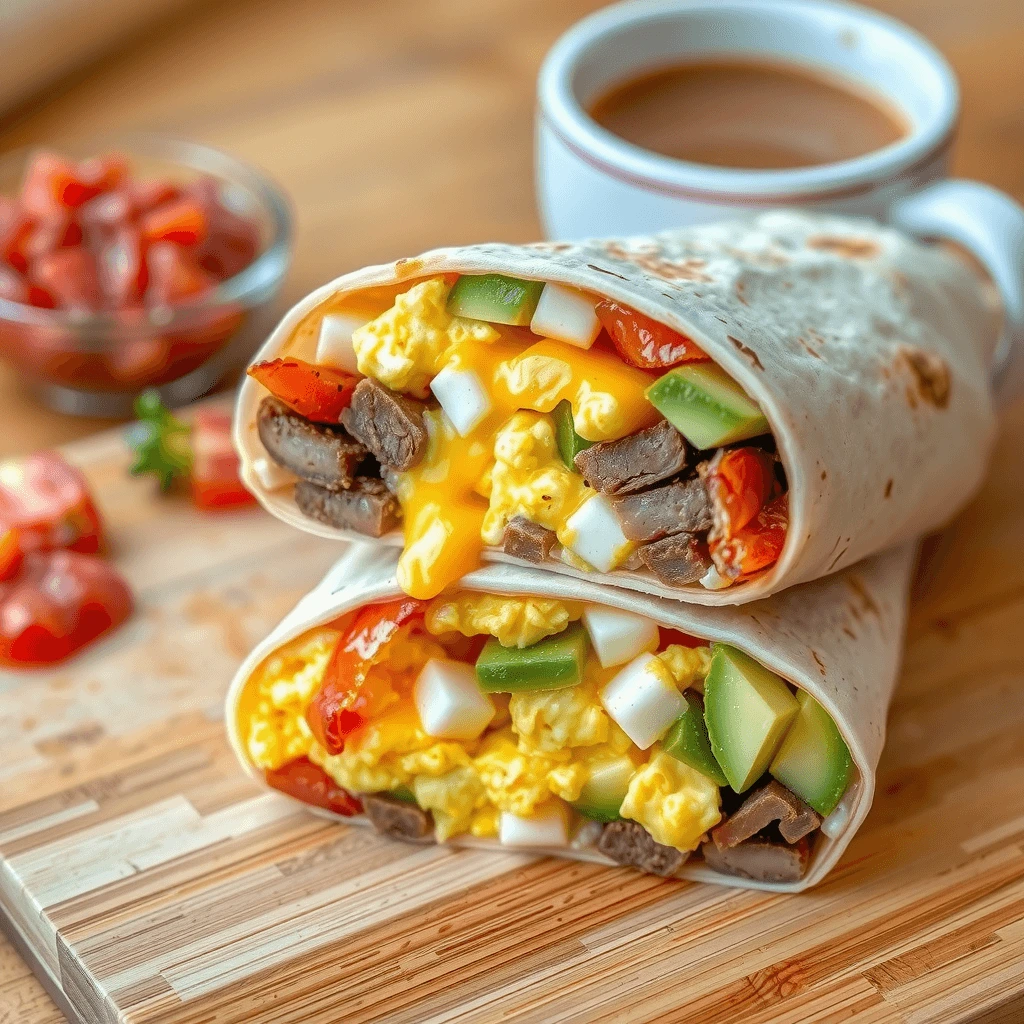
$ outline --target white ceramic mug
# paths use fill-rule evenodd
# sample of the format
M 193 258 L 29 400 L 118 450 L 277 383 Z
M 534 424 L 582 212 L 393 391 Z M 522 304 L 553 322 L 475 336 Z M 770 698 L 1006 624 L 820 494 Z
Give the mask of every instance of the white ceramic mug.
M 875 217 L 923 237 L 949 239 L 971 250 L 986 267 L 1001 292 L 1006 331 L 997 354 L 997 386 L 1003 398 L 1024 394 L 1024 209 L 991 186 L 946 177 L 959 106 L 956 77 L 941 54 L 922 37 L 901 23 L 865 8 L 822 0 L 636 0 L 607 7 L 572 27 L 551 49 L 540 72 L 537 122 L 536 183 L 541 216 L 548 237 L 563 239 L 622 236 L 717 220 L 764 207 L 804 207 Z M 857 158 L 816 166 L 764 171 L 714 167 L 677 160 L 637 147 L 596 124 L 586 109 L 612 86 L 650 70 L 709 56 L 737 56 L 800 64 L 869 86 L 902 112 L 911 128 L 898 142 Z

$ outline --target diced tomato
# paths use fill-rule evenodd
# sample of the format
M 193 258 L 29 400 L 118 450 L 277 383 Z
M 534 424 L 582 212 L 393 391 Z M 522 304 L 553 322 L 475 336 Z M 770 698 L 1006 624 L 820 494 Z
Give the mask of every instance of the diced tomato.
M 108 309 L 118 310 L 140 305 L 148 283 L 149 273 L 138 231 L 131 224 L 124 224 L 116 229 L 110 239 L 99 251 L 97 261 L 100 286 Z
M 23 561 L 23 553 L 19 530 L 8 528 L 0 536 L 0 581 L 8 580 L 14 577 L 20 569 Z
M 128 188 L 118 188 L 118 189 L 104 193 L 91 200 L 81 207 L 79 214 L 80 223 L 87 228 L 115 228 L 132 219 L 136 212 L 136 205 Z
M 409 598 L 402 599 L 364 606 L 357 613 L 348 631 L 339 642 L 326 669 L 321 687 L 307 709 L 306 718 L 315 738 L 331 754 L 340 753 L 349 735 L 370 719 L 379 706 L 382 694 L 376 692 L 368 679 L 369 671 L 381 658 L 401 627 L 421 617 L 427 602 Z
M 238 273 L 252 262 L 258 253 L 260 245 L 259 230 L 255 222 L 240 215 L 224 204 L 221 194 L 222 184 L 214 177 L 204 176 L 186 187 L 187 194 L 198 202 L 206 212 L 209 226 L 207 237 L 201 244 L 198 255 L 198 264 L 223 281 Z
M 32 263 L 30 274 L 32 282 L 52 296 L 59 308 L 94 311 L 101 307 L 101 295 L 97 265 L 91 253 L 83 248 L 56 249 Z
M 775 485 L 775 462 L 771 455 L 758 448 L 746 447 L 732 450 L 720 450 L 712 460 L 704 477 L 706 489 L 711 500 L 716 532 L 724 537 L 730 537 L 747 525 L 758 513 L 772 496 Z
M 255 498 L 244 486 L 238 476 L 239 460 L 232 443 L 230 414 L 213 409 L 199 409 L 192 421 L 191 445 L 193 458 L 190 474 L 190 482 L 193 500 L 197 507 L 208 510 L 244 507 L 255 503 Z
M 362 812 L 362 804 L 353 794 L 338 785 L 319 767 L 304 757 L 287 763 L 276 769 L 269 769 L 264 773 L 268 785 L 305 803 L 320 807 L 345 816 L 352 816 Z
M 83 177 L 78 166 L 70 160 L 50 152 L 40 152 L 28 167 L 22 189 L 21 200 L 23 209 L 32 216 L 46 219 L 77 208 L 100 193 L 105 188 L 103 175 L 88 177 Z
M 94 157 L 88 158 L 78 163 L 76 169 L 79 181 L 88 189 L 94 189 L 96 195 L 117 188 L 123 184 L 129 173 L 129 160 L 124 154 L 110 153 Z
M 82 242 L 83 234 L 80 225 L 68 216 L 58 216 L 45 221 L 40 221 L 33 227 L 24 244 L 23 249 L 30 265 L 47 254 L 59 249 L 77 246 Z
M 749 524 L 728 538 L 712 538 L 710 545 L 716 567 L 721 574 L 735 580 L 770 566 L 778 560 L 785 542 L 788 525 L 788 494 L 782 494 L 766 505 Z
M 660 627 L 660 640 L 659 649 L 663 648 L 670 645 L 679 645 L 689 648 L 693 648 L 706 645 L 707 641 L 701 639 L 679 630 L 668 627 Z
M 30 285 L 18 273 L 11 268 L 0 266 L 0 299 L 18 303 L 28 303 L 30 296 Z
M 26 551 L 65 548 L 84 553 L 95 553 L 103 547 L 102 524 L 85 480 L 80 471 L 69 463 L 58 452 L 42 451 L 26 457 L 0 462 L 0 529 L 18 531 L 22 548 Z
M 37 551 L 26 554 L 21 570 L 11 579 L 0 584 L 0 664 L 13 667 L 48 665 L 65 659 L 125 620 L 132 610 L 133 600 L 128 586 L 102 558 L 64 550 L 49 552 Z
M 188 299 L 196 299 L 212 289 L 218 283 L 196 263 L 192 256 L 173 243 L 164 241 L 150 245 L 146 258 L 149 285 L 145 297 L 149 305 L 169 305 Z
M 6 197 L 0 197 L 0 258 L 23 275 L 28 267 L 28 260 L 25 251 L 25 245 L 32 231 L 33 221 L 20 207 L 15 201 Z
M 248 374 L 269 390 L 276 397 L 302 416 L 314 422 L 337 423 L 343 410 L 349 406 L 358 378 L 350 373 L 326 366 L 318 366 L 297 358 L 278 358 L 254 364 L 248 368 Z
M 193 245 L 203 240 L 206 236 L 208 228 L 208 221 L 206 213 L 202 206 L 194 200 L 187 197 L 167 202 L 144 213 L 140 221 L 140 226 L 143 237 L 149 242 L 167 241 L 182 245 Z
M 182 193 L 178 187 L 169 181 L 156 179 L 154 180 L 139 180 L 129 183 L 128 190 L 134 204 L 138 210 L 146 211 L 181 197 Z
M 690 338 L 624 305 L 611 300 L 603 300 L 596 305 L 596 312 L 602 325 L 611 338 L 622 359 L 634 366 L 645 369 L 661 369 L 692 361 L 704 361 L 709 358 Z

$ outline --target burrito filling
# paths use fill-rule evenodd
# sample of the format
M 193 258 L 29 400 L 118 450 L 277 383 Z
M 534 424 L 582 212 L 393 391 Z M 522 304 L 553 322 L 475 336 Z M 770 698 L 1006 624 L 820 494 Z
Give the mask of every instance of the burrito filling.
M 495 840 L 507 847 L 594 849 L 614 862 L 672 876 L 692 853 L 715 871 L 766 881 L 792 882 L 804 875 L 819 831 L 836 836 L 848 810 L 839 804 L 856 776 L 849 750 L 830 716 L 815 700 L 731 645 L 706 642 L 637 615 L 601 606 L 543 598 L 456 591 L 428 601 L 407 598 L 374 604 L 299 636 L 265 659 L 248 682 L 239 711 L 240 736 L 268 784 L 305 802 L 347 816 L 364 814 L 380 831 L 397 838 L 429 842 L 468 836 Z
M 485 547 L 533 562 L 557 559 L 584 571 L 645 570 L 667 586 L 722 588 L 748 579 L 775 564 L 785 541 L 788 518 L 787 483 L 765 415 L 742 389 L 689 338 L 619 303 L 557 284 L 494 275 L 445 275 L 387 288 L 368 289 L 328 301 L 299 323 L 288 349 L 315 352 L 314 362 L 288 357 L 255 364 L 248 372 L 270 392 L 259 407 L 257 428 L 268 457 L 253 467 L 268 488 L 294 484 L 294 498 L 303 514 L 332 526 L 377 538 L 402 526 L 405 540 L 397 578 L 405 593 L 428 600 L 478 566 Z

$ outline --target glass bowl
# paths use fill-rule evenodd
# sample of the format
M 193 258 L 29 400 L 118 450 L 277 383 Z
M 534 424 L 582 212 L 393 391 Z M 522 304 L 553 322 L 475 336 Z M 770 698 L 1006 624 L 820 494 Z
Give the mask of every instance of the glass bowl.
M 133 175 L 165 178 L 181 184 L 206 174 L 217 180 L 220 204 L 251 221 L 258 230 L 259 246 L 255 260 L 195 300 L 179 304 L 97 313 L 41 308 L 0 298 L 0 355 L 16 366 L 50 406 L 65 413 L 95 416 L 130 416 L 135 398 L 143 390 L 156 386 L 167 405 L 181 405 L 209 391 L 230 368 L 241 366 L 267 335 L 275 318 L 272 303 L 291 260 L 292 220 L 286 197 L 263 173 L 221 152 L 193 142 L 155 135 L 133 135 L 96 139 L 59 149 L 76 160 L 115 151 L 128 157 Z M 0 159 L 0 195 L 15 196 L 26 168 L 38 147 L 11 152 Z

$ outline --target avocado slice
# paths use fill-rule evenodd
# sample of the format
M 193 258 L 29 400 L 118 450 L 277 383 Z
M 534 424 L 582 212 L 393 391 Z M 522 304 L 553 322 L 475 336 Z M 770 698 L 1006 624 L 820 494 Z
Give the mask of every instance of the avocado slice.
M 558 634 L 521 649 L 503 647 L 495 637 L 488 640 L 476 663 L 476 673 L 481 689 L 486 693 L 557 689 L 576 685 L 581 681 L 588 647 L 586 631 L 580 623 L 574 623 Z
M 742 652 L 726 644 L 716 643 L 712 645 L 712 659 L 704 690 L 705 717 L 712 751 L 733 790 L 740 794 L 749 788 L 768 768 L 799 708 L 797 701 L 783 680 Z
M 561 400 L 552 412 L 555 428 L 556 444 L 563 462 L 571 470 L 576 471 L 574 459 L 578 453 L 591 447 L 594 443 L 583 438 L 575 431 L 572 404 L 567 400 Z
M 836 807 L 850 783 L 852 775 L 852 761 L 848 747 L 828 713 L 806 691 L 798 691 L 796 699 L 800 709 L 768 770 L 774 777 L 823 816 L 827 816 Z
M 688 690 L 682 694 L 685 706 L 684 712 L 670 728 L 662 740 L 662 746 L 666 753 L 688 765 L 711 779 L 720 787 L 729 783 L 713 754 L 704 715 L 704 701 L 698 693 Z
M 697 449 L 709 449 L 769 432 L 769 425 L 758 407 L 738 384 L 715 364 L 708 362 L 687 364 L 673 369 L 658 379 L 645 391 L 648 399 Z
M 637 768 L 628 757 L 622 756 L 601 764 L 593 771 L 590 778 L 581 790 L 578 799 L 571 804 L 578 812 L 591 819 L 601 822 L 609 822 L 621 819 L 619 811 L 627 792 L 630 780 Z
M 495 323 L 519 326 L 529 326 L 544 286 L 544 282 L 523 280 L 500 274 L 481 275 L 464 275 L 460 277 L 450 291 L 447 302 L 447 311 L 454 315 Z

